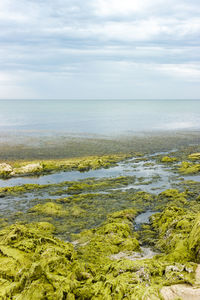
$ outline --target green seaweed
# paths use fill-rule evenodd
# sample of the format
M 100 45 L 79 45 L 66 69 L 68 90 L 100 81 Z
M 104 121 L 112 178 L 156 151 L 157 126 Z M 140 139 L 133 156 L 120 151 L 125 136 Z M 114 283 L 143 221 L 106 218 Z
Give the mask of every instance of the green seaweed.
M 162 156 L 161 162 L 164 163 L 172 163 L 178 160 L 176 159 L 178 158 L 173 157 L 165 156 L 163 158 Z
M 193 153 L 188 156 L 188 158 L 195 161 L 199 161 L 200 159 L 200 153 L 199 152 L 197 153 Z
M 193 163 L 185 161 L 184 160 L 181 164 L 181 165 L 178 170 L 180 170 L 178 171 L 184 174 L 195 174 L 200 172 L 200 164 Z
M 118 162 L 126 159 L 132 156 L 129 154 L 111 154 L 113 155 L 93 156 L 83 157 L 77 158 L 73 158 L 69 159 L 69 158 L 57 160 L 55 159 L 49 160 L 45 160 L 39 161 L 41 160 L 31 161 L 17 161 L 6 163 L 0 164 L 0 178 L 9 178 L 15 176 L 21 176 L 40 175 L 54 172 L 63 171 L 69 171 L 73 170 L 84 171 L 88 171 L 92 169 L 94 170 L 100 168 L 107 168 L 114 165 Z
M 123 252 L 128 253 L 141 251 L 133 225 L 134 218 L 139 212 L 134 209 L 127 209 L 109 214 L 106 221 L 99 227 L 84 231 L 73 237 L 76 241 L 76 249 L 68 242 L 63 242 L 52 235 L 56 228 L 50 224 L 42 222 L 27 225 L 15 224 L 0 231 L 0 298 L 5 299 L 25 299 L 29 300 L 36 299 L 113 299 L 161 299 L 160 290 L 163 285 L 169 285 L 177 283 L 193 283 L 194 279 L 195 264 L 186 261 L 184 256 L 178 264 L 176 256 L 169 256 L 170 251 L 177 251 L 175 247 L 166 248 L 167 254 L 158 255 L 150 259 L 136 260 L 130 260 L 126 257 L 112 261 L 112 254 Z M 152 217 L 153 226 L 155 231 L 160 230 L 158 240 L 162 239 L 176 218 L 184 216 L 184 209 L 170 208 Z M 188 226 L 182 226 L 179 219 L 175 228 L 179 231 L 187 228 L 192 240 L 193 232 L 188 230 Z M 199 243 L 199 236 L 194 244 L 191 244 L 191 249 L 198 249 L 194 246 Z M 198 225 L 192 226 L 190 221 L 190 229 L 195 231 Z M 164 224 L 164 217 L 167 221 L 167 228 Z
M 68 211 L 63 209 L 62 205 L 51 202 L 48 202 L 44 204 L 38 204 L 30 209 L 29 208 L 29 212 L 33 212 L 34 213 L 46 215 L 51 216 L 66 216 L 70 213 Z
M 22 212 L 12 212 L 6 211 L 6 218 L 2 215 L 0 221 L 0 299 L 25 299 L 29 300 L 42 299 L 79 300 L 94 299 L 138 300 L 161 299 L 160 289 L 165 286 L 182 283 L 194 284 L 195 278 L 196 263 L 200 263 L 200 197 L 200 190 L 199 183 L 192 181 L 181 181 L 174 184 L 174 188 L 166 190 L 157 195 L 132 189 L 123 191 L 117 189 L 134 182 L 136 177 L 128 176 L 115 178 L 87 179 L 76 182 L 72 181 L 46 185 L 25 185 L 17 187 L 1 188 L 0 195 L 6 203 L 10 196 L 19 196 L 18 204 L 26 203 L 27 199 L 25 193 L 34 193 L 37 197 L 29 201 L 28 207 Z M 143 224 L 138 230 L 135 226 L 135 216 L 148 210 L 156 211 L 151 217 L 149 224 Z M 177 161 L 187 158 L 193 160 L 189 156 L 194 147 L 182 153 L 176 152 Z M 150 247 L 155 252 L 153 257 L 144 257 L 143 246 Z M 97 168 L 100 164 L 106 167 L 107 161 L 101 162 L 99 158 L 94 163 L 92 168 Z M 82 162 L 80 171 L 85 171 L 88 167 L 88 161 Z M 47 199 L 38 197 L 44 192 L 51 196 Z M 51 195 L 65 195 L 54 199 Z M 191 165 L 199 165 L 191 161 Z
M 69 184 L 69 186 L 66 192 L 69 194 L 78 194 L 84 192 L 93 191 L 97 191 L 122 187 L 134 182 L 135 178 L 134 176 L 120 176 L 122 177 L 104 179 L 96 180 L 85 180 L 81 182 Z

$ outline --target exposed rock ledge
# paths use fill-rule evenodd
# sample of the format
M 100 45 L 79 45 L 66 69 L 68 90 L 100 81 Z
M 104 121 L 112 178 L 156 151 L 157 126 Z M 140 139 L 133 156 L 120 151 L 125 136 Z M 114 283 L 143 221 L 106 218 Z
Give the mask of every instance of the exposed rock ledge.
M 196 272 L 196 280 L 194 285 L 193 286 L 186 284 L 178 284 L 166 287 L 163 287 L 160 292 L 164 300 L 173 300 L 177 299 L 188 300 L 199 300 L 200 298 L 200 265 L 198 265 Z

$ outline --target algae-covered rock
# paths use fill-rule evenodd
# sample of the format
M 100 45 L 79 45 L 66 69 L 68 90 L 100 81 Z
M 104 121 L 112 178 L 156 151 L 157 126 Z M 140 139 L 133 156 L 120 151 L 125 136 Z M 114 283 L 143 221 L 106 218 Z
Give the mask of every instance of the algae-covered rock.
M 171 163 L 177 161 L 177 158 L 173 157 L 166 156 L 162 157 L 161 162 L 166 163 Z
M 166 258 L 169 260 L 173 260 L 177 262 L 184 262 L 192 260 L 192 254 L 188 242 L 188 238 L 193 226 L 194 215 L 189 213 L 183 209 L 178 207 L 173 206 L 169 206 L 161 213 L 157 214 L 152 217 L 152 222 L 153 226 L 158 232 L 157 244 L 156 244 L 159 249 L 163 251 L 167 254 Z
M 138 213 L 139 212 L 135 209 L 126 209 L 124 210 L 118 211 L 111 214 L 108 214 L 107 219 L 110 221 L 115 221 L 119 220 L 125 222 L 125 221 L 130 222 L 132 222 Z
M 79 240 L 79 244 L 83 244 L 83 246 L 79 247 L 78 250 L 81 257 L 86 261 L 92 262 L 100 268 L 110 261 L 110 255 L 118 253 L 122 251 L 140 251 L 140 247 L 138 242 L 133 231 L 133 220 L 136 214 L 136 210 L 130 209 L 129 211 L 128 209 L 123 211 L 117 212 L 109 215 L 106 222 L 99 227 L 95 229 L 85 231 L 76 236 Z
M 70 182 L 67 191 L 68 194 L 79 194 L 83 192 L 105 190 L 109 189 L 122 187 L 134 182 L 135 178 L 135 176 L 119 176 L 121 177 L 111 178 L 106 178 L 96 180 L 92 179 L 87 179 L 83 181 L 75 182 Z
M 7 172 L 9 172 L 9 177 L 14 176 L 27 176 L 33 174 L 37 175 L 51 173 L 57 171 L 70 171 L 72 170 L 87 171 L 91 169 L 106 168 L 110 166 L 114 165 L 118 162 L 126 159 L 131 156 L 128 154 L 115 154 L 111 155 L 93 156 L 62 159 L 57 159 L 38 161 L 15 161 L 10 163 L 11 165 L 4 163 L 0 164 L 0 167 L 2 164 L 2 175 L 6 174 L 3 169 Z M 1 177 L 1 171 L 0 174 Z
M 195 222 L 193 227 L 189 236 L 189 246 L 190 248 L 194 253 L 195 260 L 199 263 L 200 261 L 200 214 L 198 214 L 195 220 Z
M 179 190 L 175 189 L 168 189 L 162 192 L 158 195 L 158 201 L 161 200 L 162 202 L 166 202 L 166 204 L 175 205 L 179 205 L 186 204 L 187 202 L 187 197 L 186 199 L 187 194 L 184 192 L 179 192 Z
M 85 214 L 86 214 L 86 210 L 83 209 L 78 206 L 74 205 L 70 210 L 70 214 L 75 217 L 79 217 Z
M 3 178 L 8 178 L 13 170 L 13 168 L 11 167 L 12 166 L 6 163 L 1 163 L 0 166 L 0 177 Z
M 92 276 L 88 271 L 85 265 L 76 261 L 76 254 L 71 244 L 52 237 L 52 228 L 51 224 L 43 223 L 38 224 L 20 225 L 13 225 L 1 231 L 0 232 L 0 299 L 10 299 L 31 300 L 35 299 L 39 300 L 46 299 L 75 299 L 73 290 L 78 286 L 89 280 Z
M 130 195 L 131 201 L 132 199 L 133 204 L 136 203 L 140 208 L 142 207 L 143 209 L 144 205 L 150 205 L 155 201 L 155 197 L 151 194 L 143 191 L 139 191 L 139 192 L 134 193 Z
M 188 263 L 184 256 L 179 264 L 176 255 L 170 256 L 168 255 L 175 252 L 177 244 L 173 242 L 173 236 L 181 230 L 183 239 L 187 238 L 188 228 L 180 223 L 185 215 L 185 210 L 177 208 L 168 208 L 162 213 L 155 214 L 152 221 L 156 230 L 158 230 L 158 240 L 167 237 L 166 243 L 163 247 L 168 254 L 163 254 L 138 260 L 129 259 L 132 253 L 141 251 L 137 236 L 133 229 L 133 221 L 138 212 L 134 209 L 127 209 L 110 214 L 105 222 L 99 227 L 84 231 L 76 236 L 76 251 L 70 242 L 64 242 L 56 238 L 52 234 L 57 228 L 47 222 L 33 223 L 28 225 L 16 224 L 6 228 L 0 232 L 0 299 L 40 300 L 47 299 L 78 299 L 82 300 L 105 299 L 147 300 L 160 299 L 159 291 L 162 286 L 180 283 L 192 283 L 195 268 L 195 264 Z M 126 254 L 113 260 L 113 254 Z M 172 245 L 167 246 L 171 238 Z
M 184 174 L 195 174 L 199 172 L 200 172 L 200 164 L 188 162 L 187 161 L 183 161 L 180 166 L 179 168 L 179 172 L 183 173 Z
M 21 175 L 26 174 L 34 174 L 32 173 L 37 174 L 37 173 L 40 174 L 43 170 L 43 165 L 39 162 L 35 163 L 31 163 L 26 165 L 19 168 L 15 168 L 13 172 L 13 174 L 17 174 Z
M 29 184 L 25 184 L 21 185 L 6 187 L 0 187 L 0 197 L 6 196 L 9 195 L 17 195 L 25 193 L 29 193 L 34 191 L 41 190 L 45 188 L 49 187 L 49 185 Z
M 48 202 L 44 204 L 38 204 L 36 205 L 30 209 L 29 208 L 29 212 L 37 213 L 39 214 L 51 216 L 66 216 L 70 213 L 67 210 L 63 209 L 62 205 L 51 202 Z
M 188 158 L 194 160 L 200 160 L 200 153 L 193 153 L 189 155 Z

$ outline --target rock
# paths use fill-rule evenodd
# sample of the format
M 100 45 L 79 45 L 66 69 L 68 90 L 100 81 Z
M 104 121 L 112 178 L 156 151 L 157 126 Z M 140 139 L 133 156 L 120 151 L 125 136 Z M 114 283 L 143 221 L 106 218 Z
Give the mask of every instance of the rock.
M 165 270 L 166 273 L 169 273 L 170 271 L 177 272 L 182 272 L 183 271 L 185 266 L 180 264 L 176 264 L 176 265 L 167 266 Z
M 14 173 L 17 174 L 21 174 L 36 173 L 41 172 L 43 170 L 43 166 L 39 163 L 31 163 L 33 164 L 28 164 L 19 168 L 14 170 Z
M 141 247 L 142 252 L 120 252 L 116 254 L 111 255 L 110 258 L 112 260 L 117 260 L 126 259 L 134 261 L 137 260 L 151 259 L 152 258 L 156 255 L 158 254 L 158 253 L 151 250 L 151 248 L 147 247 Z
M 196 286 L 200 286 L 200 263 L 197 267 L 196 271 L 195 280 L 195 284 Z
M 164 300 L 174 300 L 179 298 L 183 300 L 199 300 L 200 298 L 200 287 L 199 289 L 200 281 L 200 266 L 199 264 L 196 270 L 195 281 L 195 282 L 194 286 L 193 286 L 186 284 L 178 284 L 170 286 L 163 287 L 160 292 Z
M 178 285 L 174 285 L 167 287 L 163 287 L 160 292 L 164 300 L 172 300 L 179 299 L 179 298 L 183 300 L 199 300 L 200 298 L 200 288 L 196 288 L 186 284 L 176 284 Z
M 177 161 L 177 158 L 173 157 L 166 156 L 162 157 L 161 162 L 165 163 L 169 163 Z
M 4 177 L 2 178 L 6 177 L 4 178 L 8 177 L 13 170 L 13 169 L 9 164 L 5 163 L 1 163 L 0 166 L 0 177 Z
M 30 209 L 29 208 L 29 212 L 32 212 L 38 214 L 50 216 L 63 216 L 63 217 L 68 215 L 69 214 L 67 210 L 63 209 L 63 207 L 62 205 L 51 202 L 48 202 L 44 204 L 38 204 L 34 206 Z

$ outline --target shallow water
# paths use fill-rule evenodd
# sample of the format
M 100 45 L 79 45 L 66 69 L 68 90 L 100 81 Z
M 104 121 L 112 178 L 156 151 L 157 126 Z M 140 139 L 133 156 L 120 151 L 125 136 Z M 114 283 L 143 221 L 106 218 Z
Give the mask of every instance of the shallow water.
M 133 261 L 138 260 L 150 259 L 154 257 L 154 256 L 158 254 L 159 253 L 154 251 L 149 247 L 141 247 L 141 252 L 134 252 L 130 253 L 124 252 L 120 252 L 116 254 L 114 254 L 110 256 L 110 259 L 114 260 L 118 260 L 125 259 Z
M 124 176 L 136 176 L 137 179 L 142 178 L 148 180 L 152 180 L 152 177 L 159 176 L 158 180 L 159 184 L 155 184 L 155 182 L 153 182 L 148 185 L 148 189 L 151 190 L 151 186 L 153 188 L 158 187 L 163 185 L 170 186 L 169 179 L 172 174 L 166 167 L 161 165 L 145 166 L 146 161 L 136 162 L 135 163 L 135 159 L 131 159 L 124 162 L 118 163 L 116 166 L 105 169 L 103 168 L 95 170 L 90 170 L 86 172 L 73 171 L 67 172 L 63 172 L 55 173 L 37 177 L 20 177 L 12 178 L 4 180 L 0 180 L 0 187 L 9 187 L 18 185 L 29 184 L 49 184 L 60 183 L 66 181 L 73 181 L 85 179 L 89 178 L 93 178 L 97 179 Z M 130 188 L 139 188 L 137 185 L 135 186 L 130 186 Z M 153 163 L 155 161 L 151 160 L 147 162 Z
M 136 217 L 134 221 L 135 225 L 134 226 L 135 230 L 139 230 L 142 224 L 148 224 L 150 222 L 150 218 L 153 214 L 158 213 L 153 211 L 148 210 L 145 212 L 140 214 Z
M 25 212 L 29 209 L 38 204 L 43 204 L 50 201 L 57 203 L 62 203 L 68 209 L 77 202 L 65 203 L 61 198 L 65 198 L 69 196 L 67 189 L 69 184 L 68 181 L 77 181 L 91 178 L 95 180 L 110 178 L 116 178 L 122 176 L 131 176 L 127 185 L 115 188 L 111 188 L 107 186 L 96 191 L 90 190 L 82 191 L 81 194 L 88 193 L 91 195 L 97 193 L 99 194 L 98 199 L 82 201 L 77 203 L 82 209 L 86 209 L 88 214 L 92 214 L 95 210 L 95 208 L 99 208 L 99 217 L 93 220 L 94 225 L 98 225 L 104 220 L 107 213 L 118 210 L 127 208 L 132 206 L 129 196 L 140 190 L 156 194 L 173 187 L 184 178 L 176 175 L 173 170 L 173 164 L 171 167 L 157 162 L 157 156 L 167 154 L 164 152 L 144 156 L 143 158 L 131 158 L 119 163 L 115 166 L 105 169 L 91 170 L 87 172 L 82 172 L 76 171 L 55 173 L 38 177 L 21 177 L 4 180 L 0 180 L 0 186 L 2 187 L 26 184 L 41 184 L 39 185 L 49 184 L 49 186 L 42 189 L 35 189 L 19 195 L 7 196 L 0 198 L 0 209 L 2 214 L 8 215 L 18 212 Z M 155 212 L 148 210 L 135 218 L 135 228 L 138 230 L 141 224 L 149 222 L 149 217 Z M 185 176 L 186 179 L 198 180 L 199 174 L 192 176 Z M 64 186 L 56 186 L 52 184 L 62 183 L 65 182 Z M 83 223 L 87 225 L 87 218 L 83 217 Z M 74 232 L 79 231 L 74 224 Z M 139 207 L 139 209 L 144 209 L 144 207 Z

